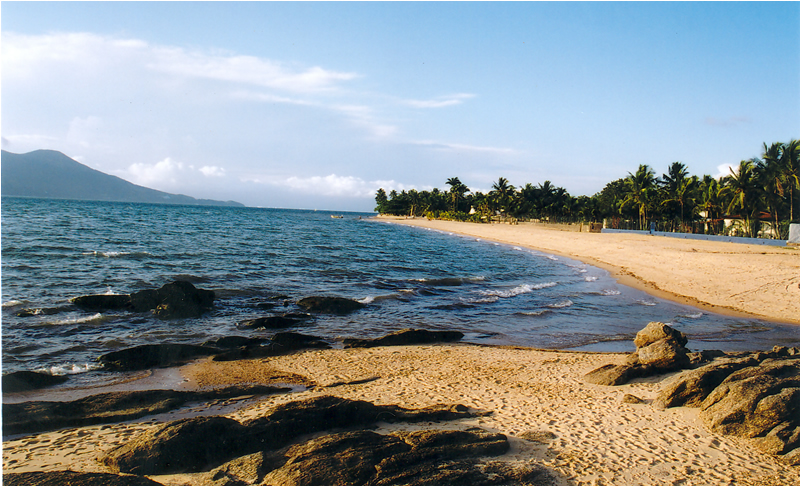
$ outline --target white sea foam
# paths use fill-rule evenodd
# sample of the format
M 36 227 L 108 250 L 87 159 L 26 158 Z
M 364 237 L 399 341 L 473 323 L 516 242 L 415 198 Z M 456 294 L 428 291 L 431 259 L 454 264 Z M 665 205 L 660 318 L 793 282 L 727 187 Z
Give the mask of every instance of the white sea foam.
M 465 302 L 472 304 L 492 303 L 497 302 L 500 298 L 500 296 L 494 295 L 486 295 L 488 296 L 482 298 L 470 299 Z
M 101 313 L 96 313 L 96 314 L 89 316 L 80 317 L 64 319 L 51 322 L 50 324 L 55 325 L 85 324 L 91 323 L 94 324 L 98 324 L 112 319 L 112 317 L 104 315 Z
M 680 317 L 692 319 L 696 319 L 702 317 L 703 315 L 702 311 L 697 313 L 691 314 L 684 314 L 680 315 Z
M 529 311 L 525 311 L 518 313 L 522 315 L 537 317 L 543 315 L 549 312 L 551 312 L 547 309 L 541 309 L 543 310 Z
M 636 302 L 641 305 L 650 306 L 656 306 L 657 304 L 657 302 L 653 301 L 637 300 Z
M 2 308 L 11 308 L 20 306 L 25 304 L 25 302 L 24 301 L 16 300 L 12 300 L 5 302 L 2 304 Z
M 99 369 L 103 366 L 97 363 L 90 363 L 76 364 L 66 363 L 68 364 L 57 365 L 36 369 L 35 371 L 49 374 L 57 376 L 83 373 Z
M 558 282 L 545 282 L 547 283 L 533 284 L 523 284 L 507 290 L 486 290 L 478 291 L 483 295 L 490 296 L 494 296 L 502 298 L 507 298 L 550 287 L 556 286 Z
M 611 296 L 620 295 L 621 291 L 613 289 L 604 289 L 597 293 L 600 295 L 607 296 Z
M 567 299 L 556 303 L 550 304 L 547 307 L 559 309 L 561 308 L 565 308 L 573 305 L 574 304 L 571 300 Z
M 361 299 L 357 299 L 357 302 L 359 302 L 363 304 L 369 304 L 375 301 L 375 297 L 370 295 L 371 296 L 367 296 Z
M 584 279 L 586 282 L 592 282 L 598 280 L 598 277 L 594 276 L 588 276 L 584 277 Z
M 549 259 L 553 261 L 559 261 L 559 258 L 555 257 L 556 256 L 548 255 L 546 254 L 545 256 Z

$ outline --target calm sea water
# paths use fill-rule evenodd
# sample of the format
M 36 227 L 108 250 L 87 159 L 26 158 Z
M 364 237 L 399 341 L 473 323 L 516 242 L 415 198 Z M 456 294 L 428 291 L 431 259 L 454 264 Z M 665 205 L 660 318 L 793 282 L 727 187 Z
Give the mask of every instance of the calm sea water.
M 617 284 L 605 271 L 574 261 L 526 249 L 443 233 L 370 220 L 368 214 L 344 213 L 342 219 L 333 219 L 330 212 L 249 208 L 226 208 L 2 198 L 2 372 L 24 369 L 82 374 L 84 380 L 105 374 L 93 371 L 95 358 L 104 353 L 138 344 L 171 342 L 196 343 L 225 335 L 268 336 L 270 331 L 238 329 L 238 322 L 272 314 L 256 306 L 277 296 L 287 296 L 293 302 L 308 295 L 337 295 L 367 302 L 367 308 L 347 316 L 321 316 L 293 330 L 332 339 L 339 337 L 375 337 L 407 327 L 461 330 L 469 342 L 610 351 L 633 350 L 632 337 L 651 320 L 665 321 L 690 335 L 689 348 L 736 350 L 767 349 L 776 344 L 789 345 L 800 343 L 800 326 L 781 325 L 761 320 L 730 318 L 665 301 Z M 202 318 L 164 321 L 147 314 L 85 312 L 68 306 L 68 299 L 84 294 L 123 293 L 158 287 L 179 278 L 216 292 L 215 309 Z M 65 308 L 56 314 L 17 318 L 20 308 Z M 280 312 L 297 310 L 292 304 Z

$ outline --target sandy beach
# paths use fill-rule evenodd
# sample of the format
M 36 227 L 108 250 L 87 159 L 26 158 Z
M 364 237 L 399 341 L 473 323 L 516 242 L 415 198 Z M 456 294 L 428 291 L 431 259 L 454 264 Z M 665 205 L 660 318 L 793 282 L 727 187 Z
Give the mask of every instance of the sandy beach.
M 635 234 L 572 232 L 545 229 L 534 224 L 481 224 L 435 220 L 382 217 L 383 220 L 520 246 L 569 257 L 607 270 L 623 284 L 644 290 L 654 295 L 721 313 L 750 315 L 800 325 L 800 250 L 777 247 L 663 237 Z
M 760 485 L 788 485 L 800 482 L 800 471 L 758 451 L 745 440 L 708 433 L 694 409 L 678 408 L 658 411 L 649 404 L 663 384 L 656 379 L 641 379 L 625 386 L 609 387 L 584 383 L 583 374 L 603 364 L 624 362 L 624 354 L 574 353 L 457 344 L 354 349 L 312 350 L 275 358 L 224 363 L 204 361 L 181 368 L 186 388 L 206 387 L 237 382 L 285 381 L 288 374 L 301 374 L 304 385 L 317 384 L 308 390 L 255 401 L 226 415 L 240 421 L 258 416 L 280 403 L 323 395 L 370 401 L 379 404 L 401 404 L 406 407 L 459 403 L 476 410 L 493 412 L 488 416 L 454 422 L 381 425 L 375 431 L 381 433 L 425 427 L 464 429 L 478 427 L 508 435 L 512 449 L 499 459 L 515 463 L 533 462 L 547 467 L 562 485 L 625 485 L 654 484 L 716 485 L 725 484 Z M 105 469 L 96 461 L 103 453 L 161 422 L 203 412 L 208 405 L 196 405 L 182 412 L 144 418 L 139 421 L 56 431 L 5 441 L 3 455 L 5 472 L 71 470 L 101 472 Z M 180 474 L 150 477 L 166 485 L 203 484 L 203 474 Z M 633 405 L 622 400 L 628 393 L 644 401 Z
M 244 423 L 283 403 L 326 395 L 410 408 L 441 404 L 460 404 L 489 415 L 449 422 L 380 424 L 373 430 L 382 434 L 426 428 L 467 430 L 472 426 L 507 435 L 511 451 L 495 459 L 514 464 L 535 464 L 545 467 L 558 485 L 800 485 L 800 470 L 758 450 L 750 440 L 711 433 L 699 417 L 698 409 L 682 407 L 660 410 L 650 403 L 676 373 L 637 380 L 622 386 L 603 386 L 585 382 L 584 374 L 603 365 L 624 363 L 625 354 L 564 352 L 455 343 L 351 349 L 306 350 L 282 356 L 225 362 L 203 359 L 176 369 L 160 387 L 184 390 L 202 390 L 234 384 L 294 384 L 294 392 L 264 397 L 245 397 L 211 403 L 196 403 L 172 412 L 125 422 L 66 429 L 16 437 L 3 442 L 3 473 L 41 471 L 109 472 L 98 460 L 106 452 L 167 421 L 205 414 L 221 414 Z M 397 222 L 528 247 L 567 256 L 608 269 L 623 283 L 711 309 L 800 323 L 800 254 L 795 250 L 630 235 L 575 233 L 536 229 L 525 225 L 480 225 L 419 220 L 395 220 Z M 163 485 L 209 485 L 207 473 L 148 476 Z

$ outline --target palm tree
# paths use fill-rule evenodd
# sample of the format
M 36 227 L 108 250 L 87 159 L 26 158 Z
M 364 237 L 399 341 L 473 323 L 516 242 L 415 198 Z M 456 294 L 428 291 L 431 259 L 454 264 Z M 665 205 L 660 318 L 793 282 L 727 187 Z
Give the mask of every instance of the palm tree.
M 722 209 L 722 197 L 723 199 L 722 187 L 717 180 L 709 175 L 705 175 L 700 186 L 700 193 L 701 203 L 700 207 L 706 212 L 706 219 L 709 220 L 708 229 L 713 235 L 717 232 L 713 222 L 720 215 L 719 213 Z
M 493 183 L 491 194 L 494 198 L 503 214 L 507 211 L 511 204 L 515 189 L 514 186 L 509 184 L 507 179 L 500 177 L 497 182 Z
M 756 223 L 753 219 L 757 214 L 759 210 L 759 187 L 756 175 L 756 165 L 759 159 L 755 158 L 748 160 L 742 160 L 736 170 L 730 169 L 731 174 L 724 179 L 725 183 L 724 194 L 731 198 L 726 210 L 729 214 L 736 210 L 742 211 L 739 213 L 745 223 L 745 234 L 752 237 L 756 232 L 754 227 Z
M 641 164 L 634 175 L 630 173 L 625 180 L 625 184 L 627 193 L 622 205 L 634 204 L 639 208 L 639 229 L 643 229 L 647 216 L 647 207 L 650 197 L 650 193 L 655 183 L 655 176 L 653 171 L 647 164 Z
M 452 186 L 449 192 L 453 210 L 453 212 L 458 212 L 458 205 L 459 201 L 463 198 L 464 194 L 469 191 L 468 187 L 461 183 L 458 177 L 452 177 L 447 180 L 446 184 Z
M 790 221 L 795 221 L 794 213 L 794 188 L 800 189 L 800 141 L 794 139 L 783 145 L 780 160 L 780 164 L 782 175 L 786 185 L 789 189 L 789 197 Z
M 662 203 L 663 204 L 674 202 L 678 204 L 680 208 L 680 215 L 681 231 L 684 231 L 685 221 L 685 207 L 689 204 L 694 203 L 695 199 L 694 195 L 698 185 L 698 176 L 687 177 L 683 176 L 675 181 L 675 185 Z

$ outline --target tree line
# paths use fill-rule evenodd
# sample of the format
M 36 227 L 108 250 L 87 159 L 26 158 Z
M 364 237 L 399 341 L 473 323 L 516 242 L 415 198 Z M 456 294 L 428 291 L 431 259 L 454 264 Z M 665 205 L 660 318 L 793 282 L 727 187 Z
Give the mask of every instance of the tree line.
M 646 229 L 654 222 L 658 231 L 670 231 L 712 234 L 732 234 L 751 237 L 762 236 L 786 239 L 790 222 L 800 221 L 800 141 L 792 140 L 785 143 L 763 144 L 762 157 L 743 160 L 726 175 L 718 179 L 709 175 L 699 176 L 690 174 L 686 165 L 681 162 L 673 162 L 659 178 L 649 165 L 642 164 L 626 177 L 610 182 L 598 193 L 592 196 L 571 196 L 564 188 L 555 186 L 549 181 L 535 185 L 528 183 L 520 187 L 512 186 L 506 178 L 500 177 L 486 194 L 471 190 L 455 176 L 446 181 L 447 189 L 392 191 L 387 195 L 383 187 L 377 191 L 375 210 L 381 214 L 479 222 L 510 219 L 555 222 L 606 222 L 607 227 L 623 229 Z

